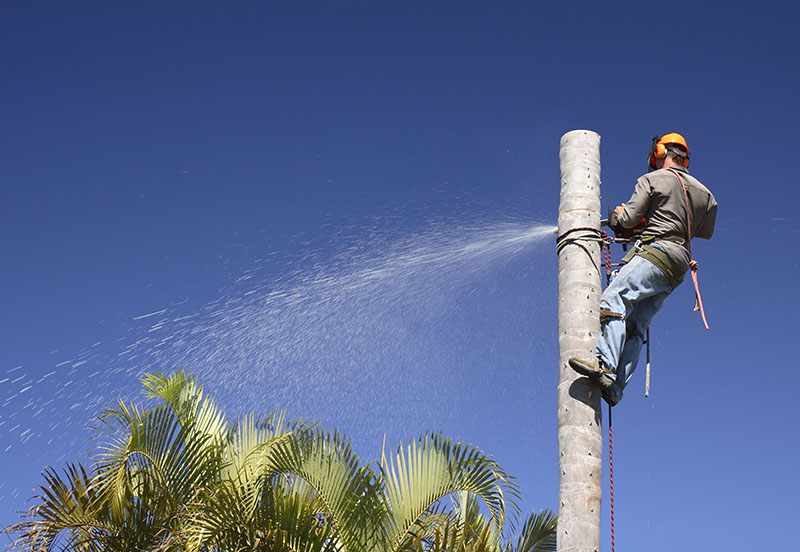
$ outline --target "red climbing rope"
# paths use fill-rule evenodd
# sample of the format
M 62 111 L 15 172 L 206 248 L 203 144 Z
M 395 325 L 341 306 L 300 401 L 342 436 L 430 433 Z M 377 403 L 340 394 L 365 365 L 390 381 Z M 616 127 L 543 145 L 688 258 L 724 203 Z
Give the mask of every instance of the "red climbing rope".
M 699 268 L 698 262 L 693 259 L 691 247 L 692 233 L 692 211 L 693 207 L 689 193 L 688 186 L 683 178 L 677 170 L 669 169 L 677 178 L 680 186 L 684 194 L 684 205 L 687 217 L 687 246 L 690 256 L 690 263 L 691 275 L 695 291 L 695 295 L 696 301 L 694 311 L 699 311 L 701 316 L 704 327 L 708 332 L 709 328 L 699 288 L 699 284 L 697 272 Z
M 606 286 L 610 283 L 612 271 L 612 266 L 611 239 L 605 232 L 601 231 L 601 246 L 604 263 L 605 267 L 606 275 Z
M 690 265 L 692 280 L 694 285 L 696 298 L 696 303 L 693 311 L 700 311 L 703 324 L 706 330 L 709 330 L 709 325 L 706 316 L 699 288 L 698 274 L 697 273 L 699 266 L 695 260 L 692 260 Z
M 610 504 L 610 528 L 611 552 L 615 552 L 615 525 L 614 502 L 614 482 L 613 459 L 613 444 L 612 421 L 612 408 L 609 404 L 608 411 L 608 425 L 609 457 L 609 472 Z

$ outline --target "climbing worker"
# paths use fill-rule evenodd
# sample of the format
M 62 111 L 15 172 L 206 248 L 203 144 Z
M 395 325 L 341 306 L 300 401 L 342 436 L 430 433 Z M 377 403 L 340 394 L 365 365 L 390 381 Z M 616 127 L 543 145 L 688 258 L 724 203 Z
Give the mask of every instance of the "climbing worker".
M 601 330 L 596 350 L 597 359 L 570 358 L 569 364 L 574 370 L 594 381 L 601 389 L 603 398 L 613 407 L 622 399 L 623 390 L 635 370 L 649 324 L 669 294 L 681 283 L 686 272 L 691 268 L 695 285 L 698 266 L 691 253 L 691 239 L 695 237 L 710 239 L 714 231 L 717 204 L 711 192 L 699 181 L 688 173 L 690 150 L 682 134 L 673 132 L 654 138 L 648 157 L 649 172 L 638 178 L 631 200 L 615 208 L 608 224 L 618 232 L 632 233 L 638 239 L 623 260 L 624 264 L 602 294 L 600 305 Z M 696 299 L 702 308 L 699 291 L 696 286 Z M 706 328 L 705 313 L 701 310 Z

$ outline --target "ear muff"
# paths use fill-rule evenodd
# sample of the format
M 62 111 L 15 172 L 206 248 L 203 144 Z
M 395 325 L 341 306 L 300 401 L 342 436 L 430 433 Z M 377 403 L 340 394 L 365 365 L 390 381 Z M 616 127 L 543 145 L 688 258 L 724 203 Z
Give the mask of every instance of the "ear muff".
M 650 168 L 655 169 L 657 164 L 657 160 L 665 158 L 668 151 L 667 144 L 677 144 L 683 147 L 686 151 L 686 155 L 682 156 L 681 165 L 685 168 L 689 167 L 688 147 L 683 136 L 676 133 L 672 133 L 664 136 L 654 136 L 648 158 L 648 164 Z M 667 143 L 661 141 L 666 139 Z
M 648 166 L 654 169 L 656 168 L 656 160 L 664 158 L 666 155 L 666 147 L 661 142 L 660 144 L 661 136 L 655 136 L 652 141 L 652 143 L 648 158 Z

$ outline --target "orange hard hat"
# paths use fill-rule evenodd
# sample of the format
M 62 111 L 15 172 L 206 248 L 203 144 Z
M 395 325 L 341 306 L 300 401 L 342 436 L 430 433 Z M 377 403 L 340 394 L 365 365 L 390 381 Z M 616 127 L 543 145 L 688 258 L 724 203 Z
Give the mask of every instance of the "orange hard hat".
M 682 164 L 685 168 L 689 166 L 689 159 L 690 151 L 687 143 L 684 137 L 675 131 L 661 136 L 654 137 L 648 159 L 648 165 L 652 168 L 656 168 L 656 160 L 665 158 L 668 151 L 673 151 L 682 157 Z

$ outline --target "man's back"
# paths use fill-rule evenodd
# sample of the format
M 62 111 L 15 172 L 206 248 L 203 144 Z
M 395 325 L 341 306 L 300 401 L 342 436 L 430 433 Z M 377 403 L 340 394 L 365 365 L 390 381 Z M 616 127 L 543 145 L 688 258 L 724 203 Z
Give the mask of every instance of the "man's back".
M 691 237 L 709 239 L 713 234 L 715 226 L 717 203 L 712 193 L 697 179 L 682 168 L 672 168 L 652 171 L 640 177 L 637 181 L 634 192 L 619 218 L 621 223 L 627 227 L 635 226 L 642 217 L 648 219 L 641 236 L 652 239 L 667 252 L 680 274 L 688 270 L 690 255 L 688 248 L 676 242 L 676 238 L 686 240 L 688 221 L 686 199 L 678 175 L 686 184 L 691 206 Z

